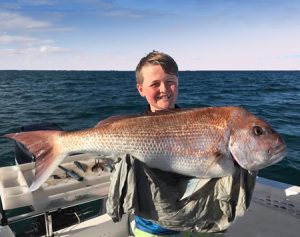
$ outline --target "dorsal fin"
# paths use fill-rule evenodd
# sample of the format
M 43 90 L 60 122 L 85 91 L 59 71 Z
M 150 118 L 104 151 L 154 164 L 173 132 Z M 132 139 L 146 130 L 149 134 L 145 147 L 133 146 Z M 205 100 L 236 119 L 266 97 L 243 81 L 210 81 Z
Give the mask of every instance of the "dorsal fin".
M 174 108 L 170 109 L 158 110 L 155 112 L 149 112 L 144 115 L 155 116 L 164 115 L 176 113 L 180 113 L 181 112 L 193 110 L 194 109 L 188 108 Z
M 97 123 L 95 127 L 99 127 L 107 125 L 117 121 L 120 121 L 126 119 L 137 117 L 142 116 L 140 115 L 119 115 L 115 116 L 112 116 L 100 121 L 100 122 Z
M 136 115 L 118 115 L 109 117 L 97 123 L 95 127 L 100 127 L 108 125 L 115 122 L 127 119 L 139 117 L 152 116 L 159 116 L 169 114 L 186 111 L 190 110 L 192 109 L 186 109 L 176 108 L 174 109 L 169 109 L 161 110 L 151 113 Z

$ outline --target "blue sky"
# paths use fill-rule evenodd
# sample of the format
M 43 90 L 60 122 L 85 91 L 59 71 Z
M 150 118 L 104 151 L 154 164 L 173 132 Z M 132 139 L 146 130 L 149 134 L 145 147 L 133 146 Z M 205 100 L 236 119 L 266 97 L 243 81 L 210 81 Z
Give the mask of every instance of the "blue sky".
M 25 0 L 0 0 L 0 69 L 23 69 L 84 70 L 134 70 L 140 58 L 153 50 L 162 51 L 171 55 L 178 63 L 180 70 L 300 70 L 300 0 L 294 0 L 156 0 L 148 1 L 126 0 Z

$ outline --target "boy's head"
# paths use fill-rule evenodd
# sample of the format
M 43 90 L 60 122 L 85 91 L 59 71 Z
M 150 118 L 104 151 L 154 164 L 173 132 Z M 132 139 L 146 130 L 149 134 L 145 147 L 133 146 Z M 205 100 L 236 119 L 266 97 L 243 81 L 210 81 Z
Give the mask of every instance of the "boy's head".
M 152 112 L 159 110 L 174 108 L 177 99 L 178 91 L 178 67 L 176 63 L 173 58 L 166 54 L 155 51 L 153 51 L 145 57 L 141 59 L 137 67 L 136 72 L 137 88 L 141 96 L 146 98 Z
M 174 75 L 178 77 L 178 67 L 174 59 L 170 56 L 164 53 L 156 51 L 153 51 L 141 59 L 136 68 L 136 78 L 137 84 L 142 84 L 144 79 L 143 77 L 142 70 L 144 66 L 151 65 L 160 65 L 165 73 L 167 74 Z

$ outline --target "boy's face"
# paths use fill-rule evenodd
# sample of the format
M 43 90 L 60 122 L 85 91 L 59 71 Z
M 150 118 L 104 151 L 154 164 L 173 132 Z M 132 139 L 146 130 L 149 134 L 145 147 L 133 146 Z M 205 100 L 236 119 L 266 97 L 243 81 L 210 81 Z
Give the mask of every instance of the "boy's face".
M 151 111 L 154 112 L 157 110 L 161 110 L 165 109 L 174 108 L 176 101 L 178 93 L 178 77 L 175 75 L 166 74 L 160 65 L 147 65 L 142 68 L 141 72 L 144 80 L 142 84 L 137 84 L 137 88 L 141 96 L 146 97 L 147 102 L 150 104 Z

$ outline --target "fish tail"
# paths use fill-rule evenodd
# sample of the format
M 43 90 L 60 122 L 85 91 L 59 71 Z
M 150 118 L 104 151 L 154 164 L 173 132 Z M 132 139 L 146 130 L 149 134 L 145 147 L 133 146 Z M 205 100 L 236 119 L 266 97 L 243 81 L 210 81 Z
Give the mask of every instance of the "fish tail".
M 50 131 L 42 130 L 44 131 L 23 132 L 21 133 L 7 134 L 3 136 L 17 141 L 24 145 L 36 158 L 35 169 L 35 176 L 32 183 L 30 187 L 30 191 L 34 191 L 38 189 L 48 178 L 62 161 L 65 159 L 68 154 L 63 151 L 62 147 L 58 141 L 59 136 L 64 132 L 62 131 Z

